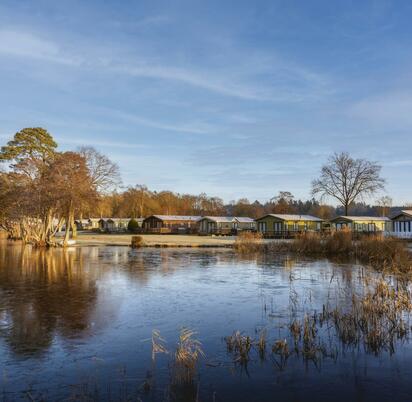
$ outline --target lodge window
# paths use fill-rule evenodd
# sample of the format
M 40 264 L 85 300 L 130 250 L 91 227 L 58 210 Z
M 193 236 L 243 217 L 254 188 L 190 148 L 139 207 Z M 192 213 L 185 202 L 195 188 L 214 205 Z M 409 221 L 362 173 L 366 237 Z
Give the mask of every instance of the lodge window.
M 258 222 L 258 228 L 259 232 L 266 232 L 266 222 Z
M 282 230 L 282 223 L 278 222 L 274 222 L 273 227 L 274 225 L 274 231 L 277 232 L 281 232 Z

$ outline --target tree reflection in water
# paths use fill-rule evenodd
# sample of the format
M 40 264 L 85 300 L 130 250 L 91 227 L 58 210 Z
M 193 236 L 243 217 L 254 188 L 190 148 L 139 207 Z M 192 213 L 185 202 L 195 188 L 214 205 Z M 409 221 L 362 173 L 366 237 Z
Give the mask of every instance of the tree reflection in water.
M 53 341 L 55 335 L 70 337 L 88 329 L 90 321 L 90 315 L 95 306 L 97 295 L 96 281 L 88 275 L 84 275 L 82 254 L 76 251 L 72 252 L 68 250 L 49 250 L 33 249 L 29 246 L 15 247 L 0 247 L 0 310 L 1 318 L 0 333 L 15 354 L 34 355 L 41 354 L 49 348 Z

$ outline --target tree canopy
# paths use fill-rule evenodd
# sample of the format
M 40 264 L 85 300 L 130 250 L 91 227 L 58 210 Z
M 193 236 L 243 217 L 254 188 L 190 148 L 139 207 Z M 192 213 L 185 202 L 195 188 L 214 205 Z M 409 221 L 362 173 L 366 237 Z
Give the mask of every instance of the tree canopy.
M 8 142 L 7 145 L 1 147 L 0 156 L 0 161 L 12 161 L 14 160 L 18 162 L 27 159 L 39 159 L 43 161 L 50 160 L 53 156 L 57 148 L 57 144 L 47 130 L 38 127 L 36 128 L 25 128 L 15 134 L 13 139 Z

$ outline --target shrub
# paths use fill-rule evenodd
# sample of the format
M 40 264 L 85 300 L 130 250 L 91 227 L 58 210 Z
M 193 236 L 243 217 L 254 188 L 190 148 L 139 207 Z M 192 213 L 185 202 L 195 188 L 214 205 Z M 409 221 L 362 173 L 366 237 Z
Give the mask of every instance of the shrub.
M 131 245 L 132 248 L 139 248 L 143 246 L 144 245 L 143 238 L 140 236 L 132 236 Z
M 134 219 L 131 219 L 128 224 L 128 231 L 129 231 L 134 233 L 138 231 L 140 227 L 139 226 L 138 222 Z

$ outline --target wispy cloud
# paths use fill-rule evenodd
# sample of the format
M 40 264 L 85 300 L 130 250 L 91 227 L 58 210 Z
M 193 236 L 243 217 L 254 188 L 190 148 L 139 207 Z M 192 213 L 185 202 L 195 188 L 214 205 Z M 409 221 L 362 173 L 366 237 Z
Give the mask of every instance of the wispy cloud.
M 59 145 L 66 145 L 89 146 L 93 146 L 113 148 L 136 149 L 140 149 L 147 148 L 147 146 L 140 144 L 133 143 L 130 141 L 112 141 L 96 140 L 95 138 L 91 139 L 84 138 L 76 138 L 64 136 L 57 136 L 56 140 Z
M 159 14 L 161 15 L 156 15 L 148 16 L 133 22 L 129 22 L 122 20 L 112 20 L 108 21 L 108 24 L 122 29 L 132 29 L 151 28 L 161 26 L 165 24 L 170 22 L 171 20 L 170 16 Z
M 215 127 L 207 123 L 199 121 L 200 122 L 192 122 L 180 124 L 172 123 L 166 123 L 159 120 L 154 120 L 142 117 L 141 116 L 119 110 L 111 109 L 104 108 L 103 111 L 108 114 L 115 118 L 123 120 L 136 124 L 154 128 L 162 130 L 182 133 L 197 134 L 205 134 L 210 133 L 216 130 Z
M 82 60 L 78 57 L 69 56 L 63 52 L 61 48 L 53 41 L 41 38 L 40 36 L 28 32 L 13 30 L 0 30 L 0 54 L 4 54 L 18 57 L 35 59 L 45 61 L 74 66 L 79 66 Z
M 187 69 L 166 66 L 152 65 L 140 65 L 136 66 L 130 65 L 114 65 L 110 67 L 113 71 L 122 72 L 134 76 L 174 81 L 201 88 L 220 94 L 239 98 L 243 99 L 265 101 L 266 100 L 273 100 L 271 96 L 266 91 L 239 84 L 232 83 L 223 77 L 223 79 L 212 77 L 209 74 Z
M 379 95 L 372 97 L 366 98 L 355 103 L 350 109 L 350 113 L 355 116 L 366 120 L 371 124 L 389 127 L 392 129 L 404 128 L 412 128 L 412 96 L 411 92 L 400 91 L 398 92 L 392 92 Z
M 308 99 L 314 99 L 320 94 L 324 96 L 327 92 L 327 81 L 324 76 L 296 64 L 287 62 L 278 56 L 274 58 L 263 55 L 254 56 L 253 63 L 248 59 L 251 55 L 243 59 L 238 60 L 232 67 L 223 69 L 218 73 L 192 65 L 188 66 L 174 66 L 173 64 L 149 61 L 150 57 L 144 54 L 139 54 L 128 58 L 116 57 L 94 44 L 82 44 L 87 48 L 82 48 L 75 54 L 63 45 L 32 32 L 22 30 L 4 29 L 0 31 L 0 54 L 83 68 L 92 69 L 131 76 L 174 82 L 205 90 L 213 93 L 245 100 L 277 102 L 301 102 Z M 258 80 L 257 74 L 267 84 L 253 82 Z M 87 47 L 93 47 L 93 52 L 88 51 Z M 243 65 L 243 71 L 239 71 L 239 65 Z M 135 59 L 142 60 L 137 63 Z

